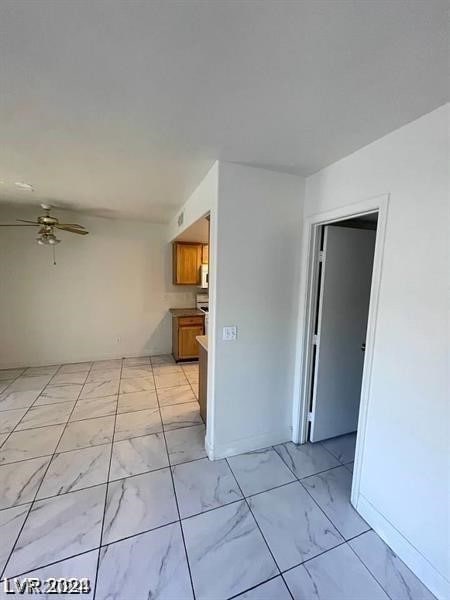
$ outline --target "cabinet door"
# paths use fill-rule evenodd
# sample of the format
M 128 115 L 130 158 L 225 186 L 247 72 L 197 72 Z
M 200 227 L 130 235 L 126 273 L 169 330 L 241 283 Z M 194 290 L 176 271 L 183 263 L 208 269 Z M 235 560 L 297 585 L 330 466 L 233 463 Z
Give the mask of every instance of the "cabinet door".
M 179 359 L 193 358 L 197 358 L 199 353 L 198 343 L 196 339 L 197 336 L 203 335 L 203 325 L 194 325 L 192 326 L 180 326 L 178 330 Z
M 208 264 L 209 260 L 209 246 L 206 244 L 202 246 L 202 264 Z
M 201 263 L 202 248 L 202 244 L 175 243 L 173 251 L 174 253 L 174 261 L 173 268 L 174 284 L 183 285 L 195 285 L 199 284 L 200 273 L 199 271 Z

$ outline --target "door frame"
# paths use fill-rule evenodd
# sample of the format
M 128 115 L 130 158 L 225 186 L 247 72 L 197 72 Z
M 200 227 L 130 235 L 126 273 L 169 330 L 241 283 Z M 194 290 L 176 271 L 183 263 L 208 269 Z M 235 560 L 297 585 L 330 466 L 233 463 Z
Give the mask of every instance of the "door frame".
M 302 444 L 307 441 L 307 421 L 309 409 L 309 393 L 311 382 L 313 320 L 317 293 L 317 287 L 319 240 L 319 227 L 351 218 L 360 217 L 377 211 L 378 217 L 368 319 L 365 354 L 362 381 L 351 500 L 353 505 L 357 507 L 363 464 L 363 458 L 369 408 L 372 370 L 382 272 L 383 258 L 389 199 L 389 194 L 384 194 L 376 197 L 367 199 L 334 209 L 313 214 L 304 219 L 302 242 L 302 254 L 299 301 L 298 331 L 296 349 L 296 369 L 294 385 L 293 410 L 293 442 Z

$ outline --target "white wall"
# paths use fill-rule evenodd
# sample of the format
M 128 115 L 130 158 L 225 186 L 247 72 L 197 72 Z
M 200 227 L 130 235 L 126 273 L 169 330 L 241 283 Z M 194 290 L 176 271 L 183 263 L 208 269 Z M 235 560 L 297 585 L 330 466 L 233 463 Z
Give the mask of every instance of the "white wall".
M 210 453 L 216 458 L 281 442 L 291 439 L 291 380 L 293 375 L 297 310 L 297 280 L 301 222 L 301 207 L 299 203 L 304 191 L 304 180 L 299 177 L 227 163 L 220 163 L 218 207 L 215 366 L 215 399 L 213 422 L 208 421 L 208 439 L 212 425 L 213 437 L 208 440 Z M 238 340 L 230 342 L 222 341 L 222 327 L 235 324 L 238 329 Z
M 168 229 L 168 239 L 171 241 L 178 237 L 200 219 L 209 213 L 210 217 L 209 238 L 209 287 L 208 291 L 209 297 L 208 352 L 207 401 L 207 423 L 205 445 L 210 458 L 214 458 L 215 416 L 215 375 L 216 371 L 215 364 L 216 315 L 217 251 L 218 227 L 218 185 L 219 163 L 216 162 L 184 205 L 170 223 Z M 179 214 L 183 212 L 183 222 L 179 226 L 178 221 Z
M 215 162 L 206 175 L 183 206 L 169 223 L 168 230 L 168 239 L 172 241 L 197 221 L 216 208 L 217 204 L 218 190 L 218 179 L 219 163 Z M 181 213 L 183 214 L 183 220 L 181 225 L 178 224 L 178 220 Z
M 358 506 L 372 525 L 437 595 L 443 598 L 448 594 L 450 536 L 449 531 L 449 471 L 448 320 L 449 249 L 448 142 L 449 105 L 447 105 L 396 131 L 307 179 L 306 189 L 305 216 L 321 212 L 385 193 L 390 194 L 369 405 L 368 428 L 364 450 L 360 500 Z
M 57 266 L 52 266 L 50 249 L 38 246 L 35 241 L 36 231 L 32 228 L 0 228 L 0 368 L 27 365 L 36 365 L 137 355 L 171 352 L 171 324 L 168 307 L 194 306 L 194 288 L 177 288 L 171 285 L 171 249 L 167 241 L 167 226 L 139 222 L 88 217 L 80 213 L 67 213 L 56 211 L 58 218 L 85 225 L 91 233 L 84 237 L 62 232 L 59 237 L 64 241 L 57 247 Z M 30 209 L 0 206 L 0 222 L 13 222 L 17 218 L 36 218 L 40 207 Z

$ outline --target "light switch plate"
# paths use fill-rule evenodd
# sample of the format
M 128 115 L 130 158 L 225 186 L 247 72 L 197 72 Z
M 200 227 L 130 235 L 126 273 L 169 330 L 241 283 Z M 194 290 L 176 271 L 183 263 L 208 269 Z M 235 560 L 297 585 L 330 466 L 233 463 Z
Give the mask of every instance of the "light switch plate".
M 223 340 L 226 341 L 233 341 L 237 339 L 237 327 L 235 326 L 226 326 L 228 327 L 223 327 Z

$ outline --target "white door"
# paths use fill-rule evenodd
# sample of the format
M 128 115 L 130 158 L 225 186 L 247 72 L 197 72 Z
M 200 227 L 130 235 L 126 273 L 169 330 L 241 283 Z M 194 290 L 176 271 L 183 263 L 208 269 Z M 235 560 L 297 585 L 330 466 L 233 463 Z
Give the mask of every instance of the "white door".
M 313 442 L 355 431 L 357 427 L 364 356 L 363 348 L 365 343 L 376 232 L 373 230 L 349 228 L 329 225 L 324 227 L 324 239 L 322 261 L 322 272 L 319 295 L 316 345 L 312 399 L 311 431 L 310 438 Z

